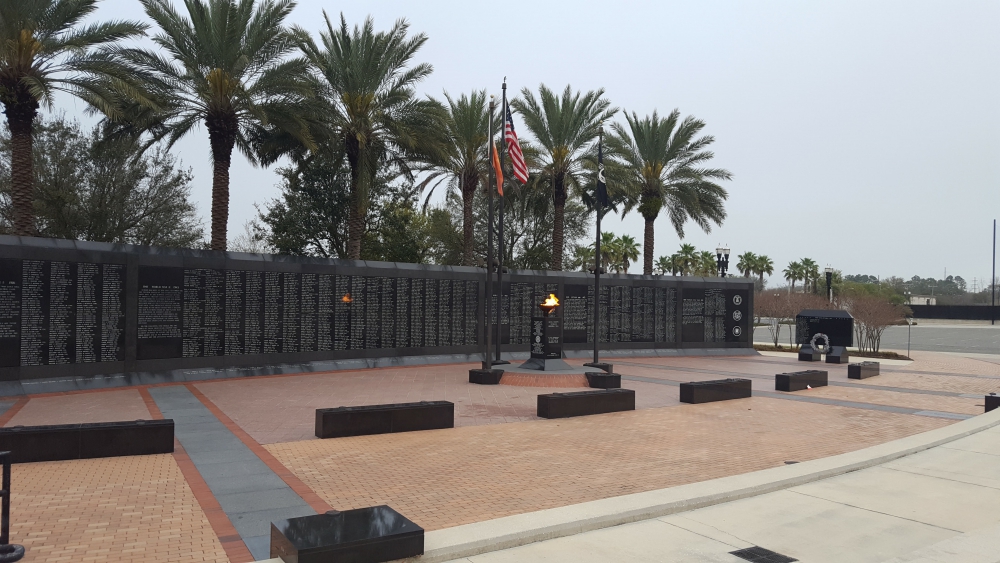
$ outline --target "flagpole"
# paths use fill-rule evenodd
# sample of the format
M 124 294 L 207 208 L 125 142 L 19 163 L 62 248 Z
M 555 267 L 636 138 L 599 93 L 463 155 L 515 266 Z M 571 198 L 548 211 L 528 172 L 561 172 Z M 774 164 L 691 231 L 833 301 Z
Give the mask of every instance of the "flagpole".
M 599 351 L 600 317 L 599 311 L 600 291 L 601 257 L 601 223 L 603 210 L 602 199 L 596 192 L 600 190 L 595 190 L 597 205 L 595 252 L 594 315 L 594 340 L 593 363 L 598 365 L 599 361 Z M 603 124 L 599 133 L 599 161 L 601 156 L 603 139 Z M 600 180 L 602 162 L 599 162 L 598 179 Z
M 489 179 L 487 184 L 488 232 L 487 236 L 488 242 L 486 273 L 486 288 L 484 332 L 484 337 L 486 346 L 484 358 L 482 364 L 482 369 L 487 370 L 492 369 L 492 353 L 491 349 L 492 341 L 492 325 L 491 320 L 492 304 L 493 280 L 491 271 L 493 264 L 493 198 L 492 194 L 494 177 L 492 166 L 489 166 Z M 491 95 L 489 106 L 489 141 L 486 147 L 488 162 L 492 158 L 493 118 L 495 107 L 495 100 Z
M 504 195 L 502 191 L 498 196 L 498 249 L 497 272 L 497 309 L 495 365 L 506 364 L 510 363 L 501 359 L 502 343 L 502 331 L 501 327 L 502 315 L 502 296 L 503 292 L 502 279 L 504 254 L 505 250 L 504 231 Z M 506 124 L 507 115 L 506 84 L 506 77 L 504 77 L 502 88 L 501 122 Z M 506 149 L 505 139 L 501 138 L 500 151 L 500 171 L 503 171 Z M 501 127 L 501 136 L 504 136 L 505 127 Z

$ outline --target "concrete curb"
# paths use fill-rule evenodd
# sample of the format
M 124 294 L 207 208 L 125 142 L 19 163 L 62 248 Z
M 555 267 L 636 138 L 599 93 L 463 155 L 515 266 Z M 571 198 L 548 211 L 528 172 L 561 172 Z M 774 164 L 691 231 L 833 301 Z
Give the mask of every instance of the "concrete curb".
M 424 555 L 406 560 L 415 563 L 437 563 L 618 525 L 687 511 L 777 491 L 875 466 L 957 440 L 1000 424 L 1000 409 L 938 429 L 856 451 L 820 459 L 681 486 L 610 498 L 427 532 Z

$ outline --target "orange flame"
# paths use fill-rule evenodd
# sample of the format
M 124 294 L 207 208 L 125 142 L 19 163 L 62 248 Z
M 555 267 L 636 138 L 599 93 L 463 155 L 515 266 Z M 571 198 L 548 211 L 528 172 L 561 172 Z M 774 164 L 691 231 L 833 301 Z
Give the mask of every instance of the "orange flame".
M 354 300 L 351 297 L 350 293 L 346 293 L 341 299 L 342 302 L 346 303 L 350 303 Z
M 544 302 L 540 304 L 543 307 L 556 307 L 560 305 L 558 298 L 554 294 L 550 294 L 548 298 Z

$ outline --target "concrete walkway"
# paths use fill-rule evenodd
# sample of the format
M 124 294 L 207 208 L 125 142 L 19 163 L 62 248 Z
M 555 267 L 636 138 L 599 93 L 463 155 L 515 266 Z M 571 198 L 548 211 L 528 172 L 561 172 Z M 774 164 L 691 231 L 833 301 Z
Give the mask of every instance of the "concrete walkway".
M 501 563 L 527 561 L 566 562 L 618 562 L 675 561 L 738 563 L 743 560 L 730 552 L 759 546 L 790 558 L 754 559 L 764 561 L 936 563 L 941 562 L 1000 562 L 1000 426 L 995 426 L 915 454 L 864 469 L 766 494 L 655 518 L 455 560 L 467 563 Z M 983 416 L 997 419 L 997 412 Z

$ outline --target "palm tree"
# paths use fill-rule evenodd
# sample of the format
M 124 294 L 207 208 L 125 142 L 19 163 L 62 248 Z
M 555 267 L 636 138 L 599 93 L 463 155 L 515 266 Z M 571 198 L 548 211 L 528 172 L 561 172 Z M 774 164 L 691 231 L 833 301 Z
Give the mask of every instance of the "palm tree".
M 601 258 L 602 268 L 606 270 L 616 269 L 620 263 L 620 242 L 614 233 L 606 232 L 601 232 Z
M 678 237 L 684 239 L 684 223 L 690 218 L 707 233 L 711 231 L 711 222 L 720 225 L 726 216 L 724 202 L 729 195 L 715 180 L 731 180 L 731 173 L 723 169 L 703 167 L 715 154 L 705 149 L 715 141 L 713 136 L 697 136 L 705 126 L 704 122 L 689 115 L 681 122 L 679 110 L 675 110 L 662 120 L 656 112 L 641 119 L 634 112 L 626 117 L 628 128 L 616 123 L 612 125 L 612 134 L 609 139 L 609 152 L 625 162 L 628 171 L 626 191 L 632 194 L 625 206 L 625 213 L 636 207 L 645 220 L 644 243 L 644 274 L 652 274 L 654 250 L 654 223 L 661 210 L 665 209 Z
M 714 277 L 718 276 L 718 266 L 716 254 L 710 251 L 702 251 L 697 254 L 695 265 L 695 275 L 706 277 Z
M 13 211 L 13 235 L 24 236 L 34 235 L 34 216 L 33 123 L 42 105 L 51 109 L 55 92 L 66 92 L 79 98 L 111 117 L 118 118 L 109 93 L 101 85 L 102 79 L 125 77 L 127 70 L 115 55 L 114 42 L 143 34 L 146 26 L 137 22 L 119 21 L 81 25 L 81 21 L 94 12 L 98 0 L 0 0 L 0 97 L 11 136 L 11 196 Z
M 462 94 L 456 102 L 446 91 L 447 109 L 446 126 L 448 135 L 445 158 L 430 165 L 431 174 L 423 181 L 424 186 L 434 184 L 427 196 L 428 201 L 438 181 L 447 180 L 449 187 L 457 188 L 463 199 L 463 265 L 474 266 L 474 223 L 473 206 L 474 196 L 482 178 L 488 174 L 487 141 L 490 120 L 486 91 L 473 91 L 470 95 Z
M 436 101 L 417 98 L 414 85 L 432 73 L 431 64 L 409 64 L 428 38 L 423 33 L 407 38 L 409 26 L 405 20 L 398 20 L 388 32 L 374 32 L 374 22 L 369 16 L 362 25 L 350 29 L 341 14 L 340 26 L 335 28 L 325 13 L 326 29 L 321 35 L 321 49 L 304 30 L 296 29 L 301 48 L 330 91 L 327 120 L 331 137 L 346 153 L 351 172 L 350 203 L 348 222 L 348 258 L 359 260 L 371 187 L 380 168 L 395 167 L 406 177 L 412 178 L 411 164 L 416 161 L 439 162 L 446 160 L 448 142 L 445 137 L 448 131 L 445 109 Z
M 654 271 L 660 275 L 665 275 L 669 272 L 673 272 L 673 267 L 672 260 L 673 256 L 669 257 L 661 256 L 657 260 L 654 266 Z
M 628 265 L 638 259 L 639 255 L 639 245 L 633 236 L 627 235 L 622 235 L 617 239 L 617 243 L 619 254 L 619 260 L 623 273 L 628 273 Z
M 698 257 L 697 252 L 694 246 L 689 244 L 682 244 L 676 256 L 678 257 L 681 268 L 682 275 L 691 275 L 695 269 L 698 262 Z
M 584 245 L 575 247 L 573 255 L 572 267 L 578 267 L 581 272 L 591 272 L 594 265 L 594 258 L 595 254 L 593 245 Z
M 802 267 L 802 278 L 804 281 L 805 290 L 807 290 L 811 287 L 813 292 L 815 292 L 816 282 L 819 278 L 818 266 L 816 262 L 808 258 L 800 259 L 800 263 Z
M 758 255 L 754 262 L 752 272 L 758 274 L 761 286 L 763 288 L 764 278 L 764 274 L 771 275 L 774 273 L 774 265 L 772 259 L 765 255 Z
M 736 266 L 737 270 L 745 277 L 750 277 L 754 273 L 754 269 L 758 258 L 754 253 L 748 251 L 738 256 L 738 262 Z
M 587 153 L 593 149 L 593 141 L 597 138 L 601 122 L 609 119 L 619 110 L 610 107 L 610 102 L 603 97 L 604 90 L 591 91 L 582 95 L 578 92 L 574 93 L 568 84 L 560 97 L 543 84 L 539 88 L 538 100 L 528 88 L 522 89 L 522 98 L 513 100 L 510 105 L 518 111 L 538 146 L 542 177 L 551 184 L 554 208 L 551 270 L 562 270 L 564 238 L 564 211 L 569 187 L 580 187 L 585 181 L 581 176 Z
M 186 15 L 175 10 L 170 0 L 140 0 L 147 14 L 160 29 L 152 38 L 158 49 L 126 49 L 123 54 L 133 67 L 135 78 L 117 92 L 128 101 L 127 115 L 133 127 L 152 134 L 151 142 L 166 139 L 169 147 L 203 123 L 208 131 L 213 162 L 211 249 L 226 250 L 229 207 L 229 175 L 233 150 L 237 149 L 255 166 L 274 157 L 263 157 L 266 138 L 276 131 L 301 146 L 315 148 L 310 127 L 309 109 L 315 89 L 308 79 L 308 65 L 302 58 L 288 58 L 297 45 L 283 23 L 295 5 L 288 0 L 185 0 Z
M 803 278 L 803 267 L 801 263 L 793 261 L 789 263 L 783 272 L 785 280 L 790 282 L 789 294 L 794 290 L 795 282 Z

